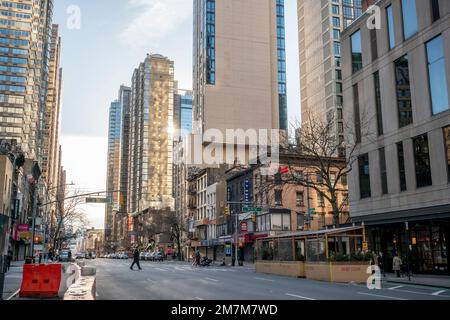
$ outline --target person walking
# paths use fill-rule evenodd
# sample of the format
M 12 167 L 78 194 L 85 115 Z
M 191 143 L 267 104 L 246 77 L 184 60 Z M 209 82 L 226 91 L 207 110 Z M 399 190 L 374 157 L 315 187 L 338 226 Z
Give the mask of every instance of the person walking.
M 6 271 L 8 272 L 10 270 L 11 264 L 13 258 L 13 254 L 12 250 L 8 250 L 6 265 Z
M 401 270 L 402 262 L 401 258 L 396 254 L 393 259 L 393 270 L 396 274 L 397 278 L 400 278 L 401 274 Z
M 140 254 L 138 248 L 139 247 L 136 247 L 133 252 L 133 262 L 131 266 L 130 267 L 131 270 L 134 270 L 134 265 L 136 264 L 138 266 L 139 270 L 142 270 L 140 266 L 139 260 L 140 256 Z
M 195 257 L 196 261 L 196 265 L 199 266 L 200 266 L 200 262 L 201 258 L 200 250 L 198 248 L 196 251 Z

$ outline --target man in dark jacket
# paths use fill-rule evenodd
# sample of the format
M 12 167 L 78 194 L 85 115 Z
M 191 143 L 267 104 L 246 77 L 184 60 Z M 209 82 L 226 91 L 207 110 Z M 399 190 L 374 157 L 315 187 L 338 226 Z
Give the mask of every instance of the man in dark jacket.
M 136 247 L 133 252 L 133 262 L 131 266 L 130 267 L 131 270 L 133 270 L 135 263 L 138 266 L 139 270 L 142 270 L 140 266 L 139 259 L 140 254 L 138 248 Z

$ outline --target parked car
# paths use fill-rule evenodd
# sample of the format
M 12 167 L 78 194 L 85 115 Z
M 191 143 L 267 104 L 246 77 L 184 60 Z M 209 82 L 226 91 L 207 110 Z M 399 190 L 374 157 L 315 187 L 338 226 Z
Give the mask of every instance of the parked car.
M 160 252 L 155 252 L 152 258 L 152 261 L 162 261 L 160 262 L 164 261 L 164 257 L 162 253 Z
M 146 252 L 144 255 L 144 259 L 142 260 L 151 261 L 152 253 L 153 252 Z
M 83 253 L 78 253 L 75 255 L 75 259 L 84 259 L 85 257 Z
M 63 250 L 59 256 L 59 261 L 62 262 L 70 262 L 69 259 L 69 251 L 65 250 Z

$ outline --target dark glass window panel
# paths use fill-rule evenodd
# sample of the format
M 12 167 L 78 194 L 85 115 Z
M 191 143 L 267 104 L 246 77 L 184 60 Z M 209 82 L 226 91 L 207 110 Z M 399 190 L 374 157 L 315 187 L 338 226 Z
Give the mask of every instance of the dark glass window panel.
M 443 128 L 444 134 L 445 147 L 446 153 L 448 173 L 448 178 L 450 182 L 450 126 Z
M 380 148 L 382 149 L 379 149 L 380 170 L 381 182 L 382 190 L 382 194 L 388 194 L 388 189 L 387 174 L 386 163 L 385 148 Z
M 377 34 L 377 30 L 375 29 L 371 29 L 370 31 L 371 49 L 372 61 L 378 59 L 378 53 Z
M 409 65 L 408 57 L 409 56 L 405 55 L 394 62 L 395 66 L 396 83 L 397 99 L 399 118 L 399 127 L 401 128 L 409 125 L 413 123 L 412 105 L 410 84 Z
M 377 125 L 377 132 L 379 136 L 383 135 L 384 133 L 383 124 L 382 105 L 381 94 L 381 90 L 379 72 L 377 71 L 374 75 L 375 98 L 376 111 Z
M 368 198 L 372 197 L 371 196 L 370 175 L 369 161 L 369 157 L 368 154 L 366 154 L 359 156 L 358 160 L 359 172 L 360 194 L 361 199 Z
M 405 161 L 403 144 L 402 142 L 397 144 L 398 161 L 399 167 L 400 186 L 400 190 L 402 191 L 406 191 L 407 189 L 406 175 L 405 166 Z
M 423 135 L 413 139 L 414 154 L 415 160 L 416 180 L 417 184 L 417 188 L 420 188 L 432 185 L 432 179 L 430 159 L 429 150 L 428 139 L 427 135 Z
M 432 20 L 434 22 L 440 19 L 440 15 L 439 0 L 431 0 L 431 4 Z
M 355 132 L 355 139 L 356 143 L 361 143 L 361 127 L 360 114 L 359 99 L 359 95 L 358 84 L 353 85 L 353 96 L 354 112 Z

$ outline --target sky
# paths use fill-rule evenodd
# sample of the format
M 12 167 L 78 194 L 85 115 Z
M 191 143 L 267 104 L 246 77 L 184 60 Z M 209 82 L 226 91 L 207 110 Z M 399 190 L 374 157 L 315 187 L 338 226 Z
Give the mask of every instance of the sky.
M 63 151 L 63 165 L 67 171 L 67 181 L 76 183 L 74 188 L 84 191 L 104 191 L 106 187 L 107 137 L 108 133 L 108 113 L 110 103 L 117 98 L 120 85 L 129 85 L 133 71 L 148 53 L 157 53 L 165 55 L 175 62 L 175 77 L 182 89 L 192 89 L 192 0 L 56 0 L 54 11 L 54 23 L 60 24 L 60 32 L 62 39 L 61 65 L 63 71 L 61 139 Z M 300 119 L 300 95 L 298 42 L 296 0 L 285 0 L 286 10 L 286 28 L 288 103 L 290 122 Z M 87 205 L 83 208 L 87 213 L 93 227 L 103 228 L 105 206 L 97 205 Z

